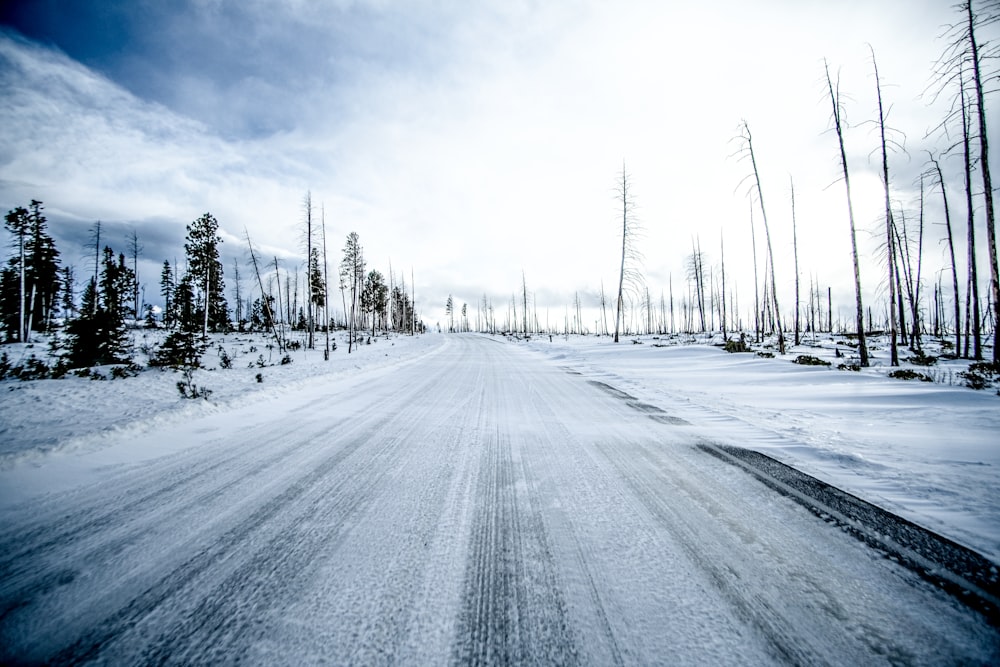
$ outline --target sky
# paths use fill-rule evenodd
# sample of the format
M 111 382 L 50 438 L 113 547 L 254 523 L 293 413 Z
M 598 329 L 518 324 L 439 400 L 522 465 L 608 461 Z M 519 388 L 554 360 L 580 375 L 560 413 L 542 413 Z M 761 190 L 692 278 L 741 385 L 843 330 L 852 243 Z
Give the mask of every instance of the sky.
M 332 267 L 350 230 L 358 233 L 371 268 L 414 276 L 418 309 L 430 326 L 443 321 L 448 294 L 472 309 L 485 294 L 501 313 L 524 277 L 540 321 L 560 322 L 577 292 L 585 306 L 596 306 L 601 285 L 613 299 L 620 257 L 620 207 L 614 191 L 624 165 L 635 201 L 644 280 L 655 301 L 672 286 L 678 301 L 687 290 L 685 260 L 697 242 L 717 272 L 724 244 L 728 287 L 744 312 L 753 301 L 752 208 L 759 263 L 764 261 L 761 208 L 748 197 L 749 161 L 740 158 L 740 123 L 751 128 L 783 311 L 793 303 L 794 275 L 790 183 L 794 180 L 800 276 L 833 289 L 835 305 L 848 319 L 853 298 L 849 224 L 823 60 L 840 83 L 864 289 L 870 303 L 882 295 L 878 248 L 883 212 L 871 47 L 876 53 L 889 120 L 905 149 L 889 156 L 893 197 L 915 223 L 926 150 L 940 151 L 954 139 L 926 134 L 944 118 L 948 100 L 929 96 L 934 63 L 947 45 L 941 35 L 958 14 L 941 0 L 669 3 L 576 1 L 532 2 L 178 0 L 37 1 L 0 3 L 0 207 L 6 210 L 42 199 L 63 256 L 85 276 L 89 231 L 99 219 L 108 243 L 123 252 L 134 229 L 144 250 L 140 274 L 149 302 L 158 302 L 159 265 L 183 257 L 184 226 L 209 211 L 220 221 L 226 270 L 247 260 L 245 232 L 261 253 L 292 272 L 304 261 L 304 197 L 308 192 L 326 226 Z M 925 277 L 932 283 L 946 262 L 940 192 L 928 190 L 926 197 Z M 952 206 L 964 227 L 959 159 L 944 160 Z

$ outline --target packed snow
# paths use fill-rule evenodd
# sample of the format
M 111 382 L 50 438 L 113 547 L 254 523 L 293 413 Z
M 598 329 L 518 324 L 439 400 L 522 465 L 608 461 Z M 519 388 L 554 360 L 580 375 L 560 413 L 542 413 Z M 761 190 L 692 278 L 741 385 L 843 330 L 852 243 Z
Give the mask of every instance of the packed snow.
M 857 372 L 790 364 L 796 353 L 767 360 L 673 337 L 628 339 L 615 346 L 608 338 L 451 335 L 377 337 L 348 355 L 342 339 L 327 362 L 321 349 L 291 351 L 289 364 L 261 338 L 235 334 L 217 338 L 192 382 L 212 392 L 207 400 L 181 398 L 177 372 L 150 370 L 122 379 L 6 380 L 0 392 L 0 659 L 51 662 L 447 663 L 622 664 L 659 662 L 733 664 L 990 664 L 1000 660 L 1000 633 L 979 613 L 748 475 L 699 449 L 706 441 L 756 449 L 972 547 L 995 562 L 1000 549 L 995 443 L 1000 399 L 992 392 L 886 378 L 884 367 Z M 222 349 L 233 363 L 221 369 Z

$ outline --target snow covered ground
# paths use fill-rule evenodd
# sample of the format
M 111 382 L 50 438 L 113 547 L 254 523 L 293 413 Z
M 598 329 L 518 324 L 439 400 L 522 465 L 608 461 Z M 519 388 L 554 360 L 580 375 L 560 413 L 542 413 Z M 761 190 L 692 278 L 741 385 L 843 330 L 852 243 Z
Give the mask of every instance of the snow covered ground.
M 234 336 L 217 341 L 233 360 L 232 368 L 199 371 L 193 381 L 213 391 L 209 401 L 180 398 L 176 372 L 147 371 L 123 380 L 71 379 L 0 383 L 0 661 L 99 662 L 403 663 L 646 664 L 995 664 L 1000 658 L 1000 633 L 982 617 L 913 572 L 703 449 L 705 442 L 756 448 L 998 559 L 996 434 L 1000 399 L 991 392 L 886 379 L 884 369 L 858 373 L 811 367 L 654 338 L 614 345 L 607 338 L 508 340 L 498 337 L 430 334 L 379 340 L 348 356 L 342 342 L 327 363 L 319 351 L 295 351 L 286 366 L 260 340 Z
M 691 337 L 625 338 L 616 346 L 606 337 L 536 337 L 530 344 L 554 361 L 583 371 L 682 416 L 696 425 L 706 438 L 754 449 L 957 541 L 1000 563 L 1000 399 L 993 390 L 977 391 L 960 386 L 888 378 L 887 349 L 875 351 L 870 369 L 860 373 L 835 369 L 855 352 L 848 344 L 837 345 L 833 339 L 789 349 L 784 358 L 766 359 L 750 354 L 730 354 L 708 344 L 689 344 Z M 958 374 L 969 362 L 941 363 L 941 368 L 908 367 L 959 383 Z M 789 361 L 804 353 L 831 362 L 832 366 L 800 366 Z

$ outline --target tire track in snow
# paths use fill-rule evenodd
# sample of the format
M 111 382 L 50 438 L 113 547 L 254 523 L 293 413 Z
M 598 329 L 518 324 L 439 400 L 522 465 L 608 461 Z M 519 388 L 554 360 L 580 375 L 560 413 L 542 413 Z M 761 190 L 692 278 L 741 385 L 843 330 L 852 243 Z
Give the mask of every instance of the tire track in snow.
M 26 537 L 15 533 L 4 536 L 0 543 L 12 556 L 0 564 L 0 626 L 9 614 L 29 604 L 32 600 L 72 581 L 77 575 L 76 562 L 98 563 L 120 555 L 127 548 L 141 542 L 150 530 L 149 523 L 153 517 L 160 516 L 158 530 L 169 533 L 171 525 L 182 526 L 186 520 L 199 520 L 205 506 L 220 502 L 223 497 L 301 453 L 297 443 L 269 457 L 255 460 L 257 464 L 245 469 L 231 465 L 249 454 L 244 451 L 201 469 L 196 464 L 184 467 L 168 476 L 177 478 L 165 487 L 127 503 L 119 509 L 105 510 L 103 514 L 75 523 L 83 518 L 81 514 L 94 514 L 93 510 L 85 510 L 61 520 L 49 531 L 34 527 Z M 27 542 L 28 546 L 18 550 L 5 548 L 9 544 L 19 545 Z M 211 480 L 207 490 L 200 489 L 201 482 Z M 112 498 L 102 508 L 115 505 Z M 32 536 L 44 537 L 32 544 Z M 197 493 L 190 493 L 191 488 L 199 489 Z
M 493 381 L 504 431 L 498 423 L 482 447 L 464 599 L 459 624 L 455 661 L 464 665 L 576 664 L 578 660 L 561 592 L 557 584 L 552 553 L 547 544 L 544 524 L 531 502 L 530 493 L 519 494 L 518 486 L 527 488 L 525 478 L 518 478 L 506 421 L 516 418 L 502 392 L 509 391 L 502 381 Z
M 198 547 L 193 554 L 171 565 L 172 569 L 155 584 L 128 592 L 120 607 L 96 623 L 54 657 L 47 654 L 59 644 L 44 645 L 35 659 L 68 663 L 105 657 L 108 650 L 126 653 L 156 637 L 165 616 L 174 626 L 147 657 L 153 661 L 172 659 L 173 652 L 190 643 L 216 647 L 226 645 L 254 623 L 258 614 L 278 597 L 287 597 L 319 549 L 384 488 L 383 478 L 398 465 L 400 438 L 373 438 L 387 429 L 403 435 L 413 415 L 405 408 L 387 419 L 367 418 L 349 426 L 342 432 L 349 440 L 344 446 L 318 446 L 315 436 L 330 430 L 330 423 L 319 421 L 300 432 L 277 454 L 252 468 L 266 473 L 274 465 L 288 464 L 290 457 L 300 460 L 288 473 L 279 474 L 277 484 L 286 488 L 275 495 L 264 490 L 264 502 Z M 239 482 L 238 491 L 250 485 L 250 506 L 263 491 L 254 478 L 245 478 L 246 469 L 237 465 L 223 477 L 226 489 Z M 204 503 L 220 503 L 221 489 L 211 489 L 205 494 L 192 493 L 186 507 L 192 516 L 205 512 Z M 196 476 L 183 489 L 200 491 L 203 480 Z M 161 512 L 152 509 L 144 518 L 146 522 L 159 522 Z M 289 485 L 286 478 L 299 473 L 304 466 L 311 471 Z M 410 388 L 415 392 L 427 391 L 433 383 L 429 380 Z M 334 530 L 323 531 L 323 519 L 329 520 Z M 0 638 L 14 629 L 0 625 Z M 251 597 L 251 606 L 243 607 L 239 600 Z M 143 516 L 139 516 L 136 531 L 141 534 Z M 277 425 L 277 432 L 288 434 L 283 425 Z M 92 559 L 96 551 L 83 556 Z M 112 531 L 110 541 L 117 542 Z
M 256 457 L 256 452 L 273 448 L 274 441 L 258 432 L 254 438 L 248 437 L 240 447 L 233 447 L 220 455 L 219 446 L 212 443 L 201 446 L 192 461 L 191 450 L 170 456 L 181 459 L 164 470 L 160 465 L 151 465 L 82 489 L 30 501 L 32 510 L 29 521 L 19 526 L 11 526 L 0 535 L 0 545 L 4 546 L 0 560 L 0 580 L 8 580 L 17 576 L 13 568 L 18 563 L 33 563 L 36 555 L 56 547 L 65 548 L 81 538 L 85 539 L 111 526 L 120 526 L 133 516 L 143 516 L 152 507 L 160 507 L 179 497 L 194 506 L 189 490 L 204 480 L 217 481 L 218 472 L 233 473 L 233 465 L 249 460 L 258 464 L 230 478 L 230 484 L 216 488 L 220 493 L 247 476 L 258 475 L 296 452 L 299 445 L 293 442 L 290 446 L 263 460 Z M 110 486 L 110 492 L 102 504 L 87 503 L 66 512 L 67 499 L 90 496 L 97 488 L 102 494 Z M 198 498 L 202 501 L 212 500 L 216 495 L 211 492 Z M 321 435 L 326 425 L 314 429 L 312 436 Z M 322 400 L 317 398 L 306 405 L 316 407 Z M 164 478 L 171 481 L 163 485 Z

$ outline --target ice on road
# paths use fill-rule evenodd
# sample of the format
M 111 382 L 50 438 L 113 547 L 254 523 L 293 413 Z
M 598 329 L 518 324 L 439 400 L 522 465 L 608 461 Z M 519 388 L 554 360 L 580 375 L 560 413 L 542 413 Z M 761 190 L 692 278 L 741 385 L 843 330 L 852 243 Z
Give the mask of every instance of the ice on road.
M 159 428 L 146 436 L 150 448 L 173 443 L 173 453 L 104 470 L 97 481 L 28 499 L 0 515 L 0 663 L 66 663 L 439 664 L 998 664 L 1000 637 L 983 616 L 751 476 L 702 450 L 698 427 L 655 406 L 624 400 L 615 388 L 546 361 L 536 353 L 480 336 L 450 336 L 433 353 L 395 366 L 323 381 L 233 410 Z

